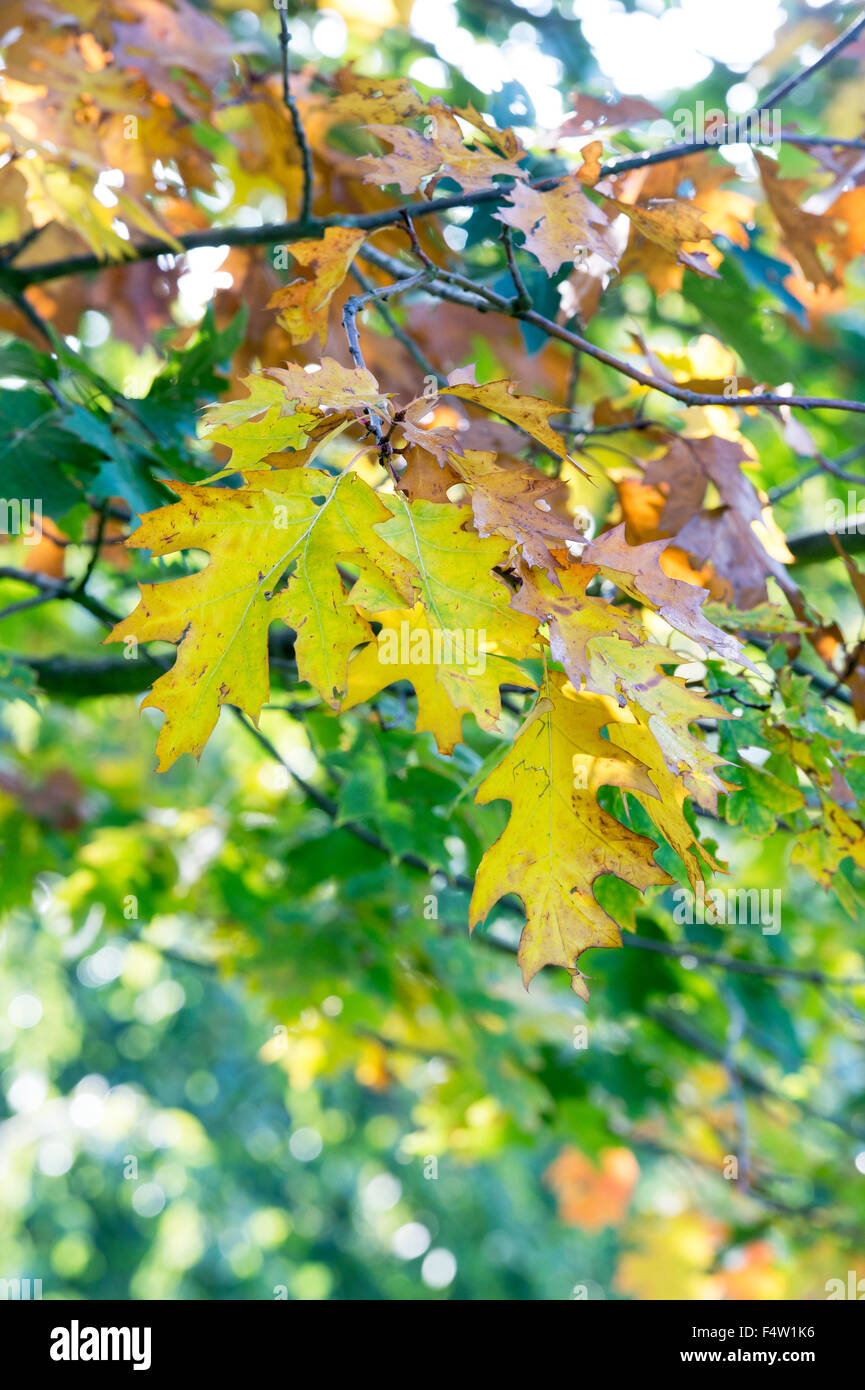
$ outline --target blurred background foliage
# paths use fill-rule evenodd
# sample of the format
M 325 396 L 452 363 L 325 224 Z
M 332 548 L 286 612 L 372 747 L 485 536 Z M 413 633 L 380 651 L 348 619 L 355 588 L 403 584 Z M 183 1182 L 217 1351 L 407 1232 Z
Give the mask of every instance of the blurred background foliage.
M 464 879 L 504 823 L 505 806 L 473 807 L 480 770 L 501 742 L 471 726 L 452 760 L 415 735 L 399 689 L 377 701 L 377 719 L 321 712 L 274 661 L 275 691 L 261 722 L 271 753 L 226 714 L 199 764 L 153 773 L 154 720 L 137 712 L 143 662 L 115 671 L 116 694 L 92 696 L 86 667 L 102 634 L 98 604 L 128 612 L 136 581 L 179 565 L 115 552 L 93 575 L 94 610 L 56 603 L 6 616 L 0 686 L 0 815 L 3 847 L 0 946 L 0 1276 L 42 1278 L 44 1297 L 311 1299 L 825 1298 L 825 1281 L 865 1267 L 865 988 L 795 977 L 803 969 L 834 979 L 863 976 L 861 924 L 789 862 L 791 837 L 777 831 L 784 788 L 769 781 L 713 831 L 736 884 L 783 889 L 783 928 L 674 926 L 669 890 L 644 902 L 613 879 L 603 884 L 644 944 L 588 957 L 593 998 L 584 1006 L 557 976 L 544 973 L 525 994 L 512 955 L 520 924 L 505 912 L 469 942 Z M 489 110 L 501 122 L 555 128 L 572 92 L 646 95 L 667 110 L 696 100 L 726 108 L 732 87 L 761 87 L 836 35 L 855 7 L 811 4 L 516 3 L 509 0 L 334 0 L 291 16 L 293 53 L 324 72 L 356 60 L 361 72 L 412 76 L 421 91 Z M 70 360 L 50 367 L 19 311 L 4 305 L 5 376 L 30 381 L 60 369 L 131 400 L 110 450 L 73 414 L 63 424 L 67 464 L 76 438 L 98 494 L 125 497 L 136 511 L 165 499 L 160 477 L 193 477 L 210 464 L 191 437 L 199 405 L 231 391 L 252 362 L 282 362 L 291 349 L 264 305 L 273 285 L 264 251 L 222 250 L 43 287 L 39 308 L 69 341 Z M 854 395 L 863 337 L 861 265 L 851 273 L 842 302 L 793 282 L 756 227 L 749 247 L 728 245 L 718 284 L 691 277 L 655 296 L 639 275 L 610 287 L 592 327 L 594 341 L 617 350 L 637 330 L 694 376 L 722 375 L 728 349 L 754 373 L 816 393 Z M 438 345 L 443 369 L 475 356 L 483 378 L 520 357 L 523 389 L 567 390 L 569 360 L 510 325 L 500 339 L 454 314 L 445 335 L 429 310 L 416 312 L 411 331 Z M 226 225 L 292 216 L 278 172 L 237 161 L 220 131 L 196 131 L 213 158 L 197 204 Z M 766 416 L 745 423 L 785 531 L 811 530 L 827 500 L 848 490 L 824 471 L 785 494 L 802 465 Z M 846 136 L 860 133 L 862 70 L 840 67 L 799 89 L 786 119 Z M 266 3 L 210 6 L 263 75 L 278 70 L 277 17 Z M 59 493 L 52 512 L 66 539 L 62 572 L 76 579 L 89 563 L 89 509 Z M 816 607 L 859 621 L 841 560 L 822 560 L 808 575 Z M 478 275 L 491 263 L 489 210 L 453 216 L 450 242 Z M 826 413 L 809 425 L 830 457 L 863 443 L 854 417 Z M 413 365 L 384 327 L 368 363 L 393 390 Z M 809 739 L 829 715 L 799 688 L 789 700 Z M 592 400 L 612 388 L 606 368 L 587 362 L 574 399 Z M 557 288 L 538 272 L 529 287 L 543 313 L 558 310 Z M 310 802 L 291 772 L 334 801 L 335 816 Z M 750 1158 L 750 1182 L 725 1180 L 729 1157 Z M 755 974 L 703 962 L 705 952 L 752 964 Z M 46 569 L 49 559 L 10 547 L 3 558 Z M 438 872 L 432 877 L 398 856 L 418 855 Z M 596 445 L 596 458 L 615 467 L 614 450 Z M 533 175 L 554 165 L 536 148 Z

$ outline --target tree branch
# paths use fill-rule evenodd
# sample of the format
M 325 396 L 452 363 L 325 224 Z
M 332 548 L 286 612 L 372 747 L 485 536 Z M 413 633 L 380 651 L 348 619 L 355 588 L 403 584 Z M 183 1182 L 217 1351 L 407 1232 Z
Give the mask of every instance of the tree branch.
M 760 110 L 764 111 L 776 105 L 796 87 L 831 61 L 865 29 L 865 14 L 863 14 L 828 47 L 817 59 L 797 73 L 784 80 L 760 101 Z

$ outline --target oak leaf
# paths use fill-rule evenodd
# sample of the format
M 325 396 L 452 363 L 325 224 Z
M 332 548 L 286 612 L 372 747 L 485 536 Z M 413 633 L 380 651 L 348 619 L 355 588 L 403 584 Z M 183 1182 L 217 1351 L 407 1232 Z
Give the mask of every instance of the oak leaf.
M 233 704 L 256 720 L 269 692 L 267 640 L 269 625 L 280 620 L 295 629 L 299 679 L 309 681 L 329 704 L 337 705 L 345 689 L 347 660 L 354 647 L 372 637 L 370 627 L 349 602 L 335 562 L 343 556 L 386 553 L 372 526 L 388 514 L 372 489 L 353 473 L 334 478 L 314 470 L 250 472 L 239 489 L 172 484 L 180 500 L 146 515 L 126 544 L 161 556 L 190 548 L 207 552 L 211 562 L 199 572 L 163 582 L 140 584 L 140 605 L 113 629 L 106 641 L 157 640 L 178 643 L 178 658 L 170 671 L 158 678 L 144 705 L 166 713 L 156 746 L 162 771 L 186 751 L 199 757 L 225 703 Z
M 556 133 L 557 139 L 584 135 L 588 130 L 602 130 L 606 132 L 628 127 L 641 122 L 664 119 L 663 114 L 658 108 L 641 98 L 635 97 L 626 97 L 614 103 L 608 103 L 600 99 L 580 93 L 573 93 L 570 98 L 575 108 Z
M 583 563 L 596 566 L 624 592 L 641 601 L 648 601 L 672 627 L 698 644 L 705 651 L 708 646 L 725 659 L 753 668 L 737 639 L 711 623 L 702 612 L 702 604 L 709 592 L 669 576 L 660 568 L 659 559 L 668 543 L 664 540 L 631 547 L 625 539 L 625 525 L 621 524 L 588 544 L 582 556 Z
M 512 601 L 515 608 L 547 623 L 552 657 L 561 663 L 575 688 L 606 696 L 622 708 L 629 708 L 648 728 L 660 750 L 669 773 L 682 776 L 683 787 L 703 806 L 714 811 L 718 793 L 727 789 L 715 770 L 722 760 L 692 734 L 689 725 L 703 717 L 727 718 L 726 711 L 685 686 L 683 680 L 663 674 L 662 667 L 681 661 L 673 651 L 650 641 L 640 621 L 624 608 L 585 592 L 597 571 L 590 565 L 583 564 L 558 572 L 556 587 L 542 574 L 523 575 L 523 585 Z
M 533 654 L 536 621 L 507 607 L 508 585 L 492 570 L 506 560 L 508 545 L 497 537 L 482 539 L 463 528 L 469 509 L 422 501 L 409 504 L 403 497 L 382 497 L 392 516 L 374 527 L 391 557 L 385 581 L 381 567 L 362 566 L 350 600 L 372 620 L 382 623 L 386 635 L 356 654 L 350 663 L 345 707 L 353 706 L 402 678 L 413 682 L 418 696 L 418 727 L 433 731 L 441 752 L 450 752 L 459 738 L 463 712 L 473 712 L 482 728 L 495 729 L 501 712 L 499 685 L 505 683 L 533 684 L 513 661 Z
M 462 738 L 463 715 L 472 713 L 481 728 L 492 733 L 500 728 L 501 708 L 500 685 L 517 682 L 531 689 L 533 682 L 511 661 L 486 649 L 486 637 L 473 630 L 444 628 L 420 601 L 410 609 L 362 611 L 368 619 L 381 625 L 375 640 L 358 651 L 349 663 L 347 689 L 341 708 L 348 709 L 371 699 L 383 689 L 399 681 L 411 682 L 417 698 L 415 732 L 432 732 L 440 752 L 450 754 Z
M 548 425 L 552 416 L 564 413 L 564 408 L 536 396 L 516 394 L 516 382 L 505 379 L 497 380 L 478 385 L 462 378 L 473 372 L 471 368 L 461 368 L 449 375 L 447 385 L 441 389 L 444 394 L 472 402 L 516 425 L 559 458 L 569 458 L 564 439 Z
M 704 248 L 712 240 L 712 231 L 705 225 L 699 209 L 692 203 L 679 199 L 652 199 L 644 205 L 631 204 L 610 197 L 606 201 L 627 217 L 633 225 L 636 235 L 660 250 L 671 263 L 684 265 L 700 275 L 717 278 L 719 273 L 711 266 Z M 639 269 L 640 243 L 638 239 L 629 250 L 630 269 Z
M 430 137 L 403 126 L 375 124 L 366 127 L 375 135 L 392 146 L 392 154 L 385 156 L 363 156 L 359 162 L 368 167 L 363 181 L 383 185 L 396 183 L 405 194 L 417 191 L 425 180 L 432 179 L 425 191 L 429 194 L 441 177 L 451 178 L 469 193 L 492 187 L 496 176 L 522 178 L 526 175 L 517 162 L 525 155 L 520 151 L 508 158 L 486 147 L 472 148 L 466 145 L 458 121 L 449 111 L 442 109 L 429 117 L 434 134 Z
M 309 270 L 309 278 L 295 281 L 276 290 L 266 307 L 280 309 L 278 321 L 295 344 L 303 343 L 315 335 L 323 345 L 328 333 L 328 312 L 333 295 L 343 282 L 358 250 L 365 240 L 365 233 L 342 227 L 327 227 L 322 240 L 314 239 L 292 243 L 287 248 L 296 262 Z
M 584 192 L 578 176 L 574 176 L 551 190 L 542 191 L 517 183 L 508 195 L 508 202 L 496 216 L 501 222 L 524 233 L 526 250 L 536 257 L 549 275 L 555 274 L 563 263 L 574 262 L 580 247 L 598 255 L 612 267 L 617 263 L 617 255 L 611 240 L 609 220 Z
M 807 180 L 782 178 L 775 162 L 758 150 L 754 153 L 769 206 L 776 219 L 786 247 L 806 278 L 816 287 L 822 284 L 835 287 L 838 282 L 835 273 L 826 269 L 820 257 L 819 247 L 827 243 L 837 254 L 843 246 L 843 241 L 829 217 L 808 211 L 800 205 L 799 198 L 808 187 Z
M 496 533 L 518 544 L 523 556 L 531 565 L 543 568 L 553 576 L 558 568 L 549 547 L 565 547 L 581 540 L 581 533 L 563 509 L 568 489 L 561 480 L 547 476 L 530 465 L 497 460 L 495 454 L 488 451 L 466 450 L 464 455 L 450 455 L 450 472 L 469 487 L 475 526 L 481 537 Z

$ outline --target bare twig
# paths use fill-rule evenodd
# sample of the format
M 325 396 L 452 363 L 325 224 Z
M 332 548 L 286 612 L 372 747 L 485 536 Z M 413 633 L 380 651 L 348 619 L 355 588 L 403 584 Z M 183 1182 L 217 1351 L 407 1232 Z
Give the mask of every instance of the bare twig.
M 782 964 L 765 964 L 740 959 L 726 954 L 707 952 L 689 943 L 676 943 L 657 940 L 626 932 L 622 936 L 623 946 L 653 952 L 682 959 L 691 959 L 702 965 L 720 968 L 730 972 L 776 978 L 784 978 L 825 987 L 851 988 L 865 986 L 865 976 L 833 977 L 820 970 L 786 966 Z
M 12 579 L 37 589 L 43 597 L 42 601 L 59 600 L 72 600 L 79 606 L 84 608 L 101 622 L 109 626 L 114 626 L 117 620 L 107 607 L 80 588 L 73 587 L 66 582 L 41 573 L 18 569 L 14 567 L 2 566 L 0 570 L 0 579 Z M 9 616 L 12 611 L 21 611 L 21 607 L 36 606 L 24 600 L 23 604 L 13 605 L 2 613 L 0 617 Z
M 511 228 L 505 224 L 502 234 L 502 241 L 504 245 L 509 271 L 515 287 L 516 293 L 513 305 L 516 310 L 524 310 L 532 307 L 532 300 L 523 280 L 516 261 Z
M 427 285 L 428 291 L 440 297 L 466 303 L 466 294 L 470 292 L 470 307 L 495 311 L 533 325 L 549 336 L 560 340 L 640 384 L 689 406 L 719 405 L 731 408 L 788 406 L 809 410 L 823 408 L 865 413 L 865 402 L 826 397 L 783 395 L 773 393 L 741 394 L 733 397 L 691 390 L 657 378 L 608 352 L 585 338 L 532 310 L 515 310 L 514 301 L 464 277 L 437 267 L 422 250 L 419 256 L 432 273 Z M 397 260 L 371 248 L 362 247 L 359 254 L 398 277 L 411 277 L 412 273 Z M 404 219 L 410 227 L 410 219 Z
M 760 110 L 765 111 L 775 106 L 796 87 L 831 61 L 865 29 L 865 13 L 851 25 L 815 60 L 799 72 L 787 78 L 760 100 Z
M 412 338 L 395 319 L 384 302 L 378 302 L 376 306 L 376 311 L 386 324 L 392 336 L 401 342 L 425 376 L 435 378 L 440 386 L 446 385 L 446 376 L 437 369 L 424 354 Z M 364 294 L 370 294 L 374 287 L 354 263 L 351 268 L 351 273 L 360 286 Z
M 859 444 L 852 447 L 833 461 L 826 460 L 822 454 L 817 456 L 815 462 L 800 474 L 787 482 L 769 490 L 768 499 L 773 504 L 796 490 L 806 482 L 824 471 L 828 471 L 843 481 L 856 482 L 865 482 L 865 479 L 845 472 L 846 465 L 865 455 L 865 444 Z

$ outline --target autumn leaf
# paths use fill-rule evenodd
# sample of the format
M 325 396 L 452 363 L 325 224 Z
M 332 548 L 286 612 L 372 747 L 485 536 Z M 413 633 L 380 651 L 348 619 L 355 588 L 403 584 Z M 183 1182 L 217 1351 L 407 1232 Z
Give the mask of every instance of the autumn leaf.
M 512 892 L 525 904 L 526 916 L 518 956 L 526 985 L 546 965 L 561 965 L 569 971 L 574 991 L 587 1000 L 588 986 L 575 961 L 587 948 L 620 946 L 619 927 L 599 905 L 592 889 L 601 874 L 614 874 L 641 890 L 671 881 L 654 860 L 655 843 L 627 828 L 599 806 L 596 794 L 599 783 L 595 763 L 603 748 L 599 731 L 610 715 L 603 702 L 585 700 L 559 675 L 552 672 L 539 700 L 505 758 L 480 787 L 475 798 L 481 805 L 500 798 L 513 803 L 507 828 L 480 862 L 470 907 L 471 926 L 487 918 L 496 901 Z M 602 757 L 603 784 L 627 787 L 634 777 L 630 763 Z
M 333 358 L 324 357 L 319 364 L 310 364 L 305 368 L 297 364 L 290 364 L 285 368 L 268 368 L 265 372 L 266 378 L 278 382 L 283 388 L 284 400 L 282 410 L 283 416 L 294 414 L 298 406 L 303 410 L 311 409 L 321 415 L 349 411 L 361 412 L 368 409 L 382 411 L 387 402 L 371 372 L 361 367 L 347 368 Z
M 585 592 L 596 571 L 587 563 L 559 572 L 556 587 L 541 574 L 523 575 L 523 585 L 513 600 L 514 607 L 547 623 L 551 655 L 559 661 L 576 689 L 594 692 L 613 700 L 617 708 L 629 708 L 649 728 L 670 774 L 681 775 L 683 786 L 701 805 L 714 812 L 718 794 L 726 788 L 715 770 L 723 761 L 692 733 L 690 725 L 701 718 L 726 718 L 726 711 L 685 686 L 681 679 L 663 674 L 662 666 L 679 664 L 675 653 L 649 640 L 640 622 L 625 609 Z
M 430 401 L 424 397 L 418 397 L 400 410 L 397 425 L 398 433 L 411 451 L 423 450 L 433 456 L 442 468 L 447 465 L 454 451 L 459 451 L 461 447 L 453 426 L 436 422 L 436 411 L 432 410 Z
M 577 177 L 582 184 L 592 186 L 598 182 L 602 173 L 602 163 L 603 145 L 601 141 L 590 141 L 579 151 L 583 162 L 577 173 Z
M 809 211 L 800 205 L 799 199 L 809 186 L 806 180 L 784 178 L 779 174 L 777 163 L 758 150 L 754 153 L 769 206 L 777 221 L 786 247 L 806 278 L 816 287 L 822 284 L 833 287 L 838 283 L 834 272 L 827 270 L 819 256 L 820 245 L 828 245 L 837 252 L 842 241 L 830 218 Z
M 663 112 L 642 98 L 626 97 L 611 103 L 580 93 L 572 93 L 571 99 L 574 109 L 557 132 L 557 139 L 583 135 L 590 130 L 612 131 L 643 122 L 664 119 Z
M 463 712 L 473 712 L 482 728 L 497 729 L 501 708 L 499 686 L 506 682 L 533 685 L 513 660 L 532 654 L 536 623 L 507 607 L 508 585 L 492 571 L 505 560 L 508 545 L 496 537 L 484 540 L 463 528 L 469 511 L 444 504 L 387 497 L 383 499 L 393 516 L 374 528 L 395 558 L 384 585 L 379 574 L 363 567 L 350 597 L 365 615 L 383 625 L 377 641 L 356 654 L 350 665 L 345 708 L 349 708 L 399 680 L 411 680 L 418 697 L 417 728 L 433 731 L 441 751 L 450 753 L 460 737 Z M 394 611 L 394 600 L 401 600 L 406 608 Z
M 429 108 L 406 78 L 391 78 L 371 77 L 357 73 L 349 66 L 333 74 L 340 93 L 329 98 L 326 109 L 327 120 L 337 124 L 363 125 L 372 120 L 397 124 L 414 119 L 427 113 Z
M 275 380 L 260 374 L 246 377 L 242 383 L 247 389 L 247 397 L 209 407 L 199 422 L 198 431 L 200 437 L 229 448 L 233 467 L 238 470 L 251 467 L 271 455 L 303 448 L 318 421 L 317 415 L 310 410 L 283 415 L 286 398 L 284 389 Z
M 473 630 L 444 628 L 421 602 L 408 609 L 370 611 L 359 609 L 369 620 L 381 625 L 375 640 L 361 649 L 349 663 L 347 689 L 341 708 L 348 709 L 369 700 L 385 688 L 399 681 L 411 682 L 417 698 L 415 732 L 431 732 L 441 753 L 450 754 L 462 738 L 463 715 L 472 713 L 481 728 L 489 732 L 500 730 L 501 713 L 500 686 L 514 681 L 530 689 L 533 683 L 513 662 L 486 650 L 486 637 Z
M 658 532 L 675 538 L 676 545 L 700 562 L 708 562 L 724 584 L 724 590 L 733 601 L 744 607 L 759 604 L 767 599 L 766 581 L 771 575 L 787 592 L 793 586 L 784 566 L 793 560 L 767 506 L 748 477 L 742 472 L 742 465 L 752 462 L 739 441 L 710 435 L 701 437 L 678 436 L 661 456 L 645 464 L 644 482 L 664 493 L 665 500 L 657 520 Z M 714 509 L 703 506 L 709 483 L 716 487 L 722 506 Z
M 606 202 L 623 214 L 630 220 L 638 237 L 658 248 L 671 263 L 679 263 L 704 276 L 717 277 L 717 273 L 710 264 L 703 246 L 712 240 L 712 231 L 705 225 L 699 210 L 692 203 L 679 199 L 652 199 L 644 205 L 631 204 L 609 197 Z M 631 255 L 630 268 L 639 270 L 640 244 L 638 240 Z
M 158 221 L 147 207 L 131 195 L 121 192 L 117 200 L 117 207 L 106 207 L 93 198 L 93 185 L 99 171 L 95 163 L 80 154 L 76 164 L 90 166 L 68 168 L 46 151 L 42 158 L 21 160 L 19 168 L 27 183 L 27 204 L 35 226 L 40 227 L 54 219 L 79 234 L 99 257 L 123 258 L 134 253 L 128 241 L 114 227 L 119 215 L 141 231 L 162 241 L 169 248 L 179 251 L 182 246 Z
M 797 837 L 792 853 L 792 862 L 806 867 L 816 881 L 826 888 L 833 888 L 838 892 L 842 902 L 853 917 L 857 916 L 856 900 L 839 872 L 842 863 L 848 856 L 859 869 L 865 868 L 865 837 L 862 826 L 841 806 L 826 796 L 821 796 L 822 817 L 820 823 Z
M 667 544 L 664 540 L 631 547 L 626 541 L 624 523 L 588 544 L 582 556 L 583 563 L 596 566 L 622 590 L 641 601 L 648 601 L 672 627 L 695 642 L 705 650 L 711 648 L 724 658 L 756 670 L 747 659 L 739 641 L 711 623 L 702 612 L 702 604 L 709 592 L 666 575 L 660 566 L 659 559 Z
M 477 148 L 466 146 L 458 120 L 444 107 L 428 117 L 434 134 L 427 136 L 409 128 L 396 125 L 371 124 L 366 128 L 393 148 L 388 156 L 364 156 L 359 162 L 367 167 L 363 180 L 381 185 L 396 183 L 404 194 L 418 191 L 425 180 L 432 180 L 425 190 L 428 197 L 441 177 L 452 178 L 467 192 L 475 192 L 492 186 L 497 176 L 526 177 L 518 162 L 523 156 L 521 151 L 508 158 L 481 145 Z
M 550 417 L 563 413 L 563 408 L 537 397 L 517 394 L 515 382 L 504 379 L 479 385 L 462 379 L 467 373 L 463 367 L 448 377 L 448 385 L 442 388 L 444 394 L 471 401 L 513 423 L 559 458 L 569 458 L 565 442 L 548 424 Z
M 508 195 L 508 204 L 496 215 L 501 222 L 524 233 L 526 250 L 535 255 L 549 275 L 555 274 L 563 263 L 575 261 L 581 248 L 599 256 L 610 266 L 615 266 L 618 258 L 610 236 L 610 225 L 605 215 L 583 191 L 581 178 L 577 175 L 560 183 L 553 189 L 542 191 L 517 183 Z
M 309 681 L 329 704 L 338 704 L 345 689 L 347 661 L 354 647 L 372 637 L 370 627 L 349 602 L 335 562 L 354 554 L 385 553 L 372 526 L 388 514 L 372 490 L 354 474 L 332 478 L 314 470 L 249 472 L 241 489 L 211 488 L 174 483 L 180 501 L 146 515 L 127 543 L 160 556 L 191 548 L 207 552 L 211 562 L 199 572 L 172 580 L 140 585 L 141 599 L 135 612 L 115 626 L 107 640 L 167 641 L 179 644 L 175 666 L 157 680 L 144 705 L 161 709 L 166 716 L 156 745 L 162 771 L 186 751 L 199 757 L 225 703 L 233 704 L 256 720 L 269 692 L 267 638 L 269 626 L 279 620 L 297 630 L 296 651 L 299 679 Z
M 469 487 L 475 526 L 481 537 L 496 533 L 518 544 L 525 561 L 554 575 L 558 567 L 549 547 L 574 545 L 582 541 L 581 533 L 565 512 L 566 486 L 558 479 L 548 477 L 529 465 L 497 460 L 495 455 L 487 451 L 467 450 L 461 455 L 449 455 L 451 472 Z

